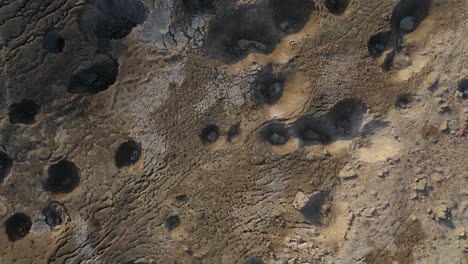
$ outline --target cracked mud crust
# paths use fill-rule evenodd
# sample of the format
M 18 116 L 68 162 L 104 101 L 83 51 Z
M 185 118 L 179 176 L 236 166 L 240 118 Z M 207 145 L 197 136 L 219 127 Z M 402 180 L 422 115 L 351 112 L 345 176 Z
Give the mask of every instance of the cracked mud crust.
M 0 3 L 0 220 L 0 263 L 305 263 L 466 263 L 468 259 L 467 231 L 468 221 L 468 92 L 466 63 L 468 42 L 468 2 L 464 0 L 235 0 L 7 0 Z

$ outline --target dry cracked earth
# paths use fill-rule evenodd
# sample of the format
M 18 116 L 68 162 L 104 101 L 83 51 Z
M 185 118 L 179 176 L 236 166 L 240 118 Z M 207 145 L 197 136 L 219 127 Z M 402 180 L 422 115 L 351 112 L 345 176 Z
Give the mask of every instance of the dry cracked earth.
M 0 263 L 104 263 L 142 264 L 157 263 L 387 263 L 456 264 L 468 263 L 468 24 L 468 0 L 73 0 L 1 0 L 0 5 Z

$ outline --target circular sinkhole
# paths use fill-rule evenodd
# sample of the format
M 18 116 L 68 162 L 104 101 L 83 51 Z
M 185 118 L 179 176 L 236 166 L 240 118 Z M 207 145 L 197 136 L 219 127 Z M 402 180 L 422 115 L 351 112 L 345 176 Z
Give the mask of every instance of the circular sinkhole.
M 398 95 L 396 100 L 395 103 L 395 107 L 403 109 L 409 108 L 411 104 L 413 101 L 413 94 L 407 93 L 403 93 L 399 95 Z
M 201 14 L 210 13 L 214 12 L 215 8 L 215 0 L 183 0 L 184 7 L 185 7 L 189 14 Z
M 133 165 L 138 162 L 141 156 L 141 145 L 135 141 L 133 140 L 128 140 L 120 145 L 116 153 L 114 158 L 116 167 L 121 168 Z
M 283 123 L 279 123 L 275 122 L 276 123 L 271 123 L 263 127 L 260 132 L 260 136 L 263 140 L 268 142 L 272 145 L 283 145 L 288 141 L 290 136 L 289 134 L 289 130 Z
M 5 225 L 6 233 L 10 241 L 16 241 L 26 236 L 29 232 L 32 226 L 32 222 L 29 216 L 23 213 L 15 213 L 12 215 L 6 220 Z
M 457 90 L 463 94 L 463 98 L 468 98 L 468 78 L 464 78 L 466 79 L 461 80 L 458 85 L 457 88 Z
M 43 214 L 45 218 L 45 222 L 51 227 L 54 227 L 60 225 L 65 222 L 66 216 L 66 210 L 63 204 L 59 202 L 55 201 L 52 202 L 51 202 L 42 210 L 42 214 Z
M 147 10 L 144 4 L 139 0 L 97 0 L 92 2 L 92 4 L 87 5 L 84 11 L 80 17 L 79 23 L 81 32 L 86 36 L 88 40 L 101 46 L 107 45 L 110 40 L 121 39 L 127 36 L 131 32 L 133 28 L 145 21 L 147 14 Z
M 118 71 L 119 64 L 114 59 L 104 55 L 98 55 L 92 63 L 88 65 L 81 66 L 72 76 L 69 81 L 68 86 L 68 92 L 74 94 L 89 95 L 93 95 L 106 90 L 117 81 Z
M 9 122 L 12 124 L 32 124 L 36 121 L 35 119 L 40 110 L 40 106 L 32 100 L 25 99 L 18 103 L 14 103 L 9 106 L 9 112 L 8 114 L 9 118 Z
M 329 143 L 332 138 L 332 132 L 329 123 L 324 119 L 311 116 L 303 116 L 294 123 L 292 128 L 294 133 L 305 145 L 320 144 L 324 144 Z
M 65 39 L 62 37 L 61 32 L 59 29 L 52 29 L 45 33 L 44 37 L 43 42 L 44 49 L 46 49 L 48 53 L 55 54 L 63 52 L 63 50 L 65 46 Z
M 430 0 L 400 0 L 395 7 L 392 13 L 391 20 L 392 29 L 396 32 L 408 33 L 414 31 L 420 24 L 429 14 L 430 6 Z
M 312 12 L 315 8 L 313 0 L 270 0 L 270 7 L 273 11 L 273 19 L 276 27 L 281 31 L 285 33 L 295 33 L 301 30 L 305 25 L 311 16 Z
M 171 231 L 172 230 L 176 228 L 180 225 L 181 221 L 179 216 L 177 215 L 171 215 L 166 218 L 165 223 L 166 228 Z
M 266 104 L 272 105 L 278 102 L 281 98 L 283 94 L 285 82 L 285 76 L 281 73 L 274 73 L 271 63 L 263 69 L 258 73 L 255 81 L 251 87 L 254 102 L 259 105 Z
M 220 134 L 219 128 L 215 125 L 213 124 L 209 124 L 202 129 L 200 133 L 200 137 L 201 141 L 205 144 L 209 144 L 213 143 L 219 138 Z
M 337 103 L 328 113 L 326 117 L 332 126 L 333 134 L 336 136 L 352 137 L 356 135 L 363 121 L 364 114 L 366 113 L 367 109 L 366 105 L 362 102 L 358 100 L 350 99 L 346 99 Z
M 44 190 L 53 193 L 70 193 L 78 186 L 80 181 L 79 176 L 79 170 L 73 162 L 66 160 L 62 160 L 52 165 L 48 169 L 48 173 L 46 177 L 43 182 L 43 186 Z
M 12 168 L 13 162 L 13 160 L 5 153 L 1 151 L 0 152 L 0 183 L 8 176 Z
M 279 43 L 283 35 L 276 27 L 271 16 L 270 11 L 264 4 L 256 3 L 258 4 L 245 4 L 228 13 L 219 14 L 212 19 L 208 26 L 208 31 L 204 47 L 205 52 L 210 56 L 228 64 L 234 63 L 242 59 L 251 53 L 256 53 L 267 54 L 273 51 L 274 47 Z
M 369 55 L 374 58 L 377 58 L 381 56 L 384 52 L 385 51 L 392 47 L 392 33 L 390 32 L 380 32 L 370 37 L 369 40 L 367 44 Z
M 350 0 L 325 0 L 325 6 L 328 10 L 331 13 L 335 15 L 339 15 L 345 12 Z

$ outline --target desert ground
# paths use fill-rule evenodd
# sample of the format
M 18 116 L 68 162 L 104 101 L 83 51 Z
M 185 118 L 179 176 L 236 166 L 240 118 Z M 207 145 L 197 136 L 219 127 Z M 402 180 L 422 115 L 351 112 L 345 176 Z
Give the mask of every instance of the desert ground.
M 0 4 L 0 264 L 59 263 L 75 264 L 271 263 L 468 264 L 468 0 L 28 0 L 4 0 Z

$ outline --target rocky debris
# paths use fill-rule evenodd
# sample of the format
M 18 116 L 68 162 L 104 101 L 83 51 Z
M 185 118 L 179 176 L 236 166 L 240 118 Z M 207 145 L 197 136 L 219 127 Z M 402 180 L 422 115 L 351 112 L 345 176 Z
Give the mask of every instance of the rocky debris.
M 441 103 L 439 106 L 439 113 L 441 114 L 449 112 L 451 108 L 450 108 L 449 104 L 444 102 L 445 103 Z
M 457 239 L 466 239 L 466 232 L 463 228 L 459 230 L 457 236 L 456 235 Z
M 362 211 L 361 215 L 365 217 L 370 218 L 376 213 L 376 208 L 374 207 L 370 207 L 372 208 L 367 208 Z
M 432 209 L 428 210 L 429 215 L 430 213 L 431 218 L 435 220 L 435 221 L 446 220 L 451 220 L 450 212 L 451 212 L 450 208 L 443 204 L 441 204 Z
M 385 178 L 389 176 L 389 170 L 387 169 L 378 169 L 376 173 L 378 177 L 383 178 Z
M 295 196 L 293 203 L 294 208 L 300 211 L 305 207 L 310 198 L 310 196 L 306 196 L 303 192 L 299 191 L 298 191 Z
M 430 176 L 431 181 L 435 183 L 441 183 L 444 179 L 444 178 L 442 174 L 438 172 L 434 172 L 436 173 L 432 173 Z
M 428 185 L 427 184 L 427 179 L 424 177 L 419 177 L 415 182 L 413 189 L 418 192 L 425 192 Z
M 433 72 L 428 75 L 428 76 L 425 80 L 425 85 L 429 91 L 435 91 L 439 86 L 440 74 L 437 72 Z
M 443 120 L 440 124 L 439 127 L 439 131 L 443 133 L 448 133 L 450 131 L 449 127 L 448 122 L 447 120 Z
M 338 176 L 342 179 L 347 180 L 353 179 L 358 177 L 358 170 L 351 166 L 352 165 L 347 164 L 340 172 Z

